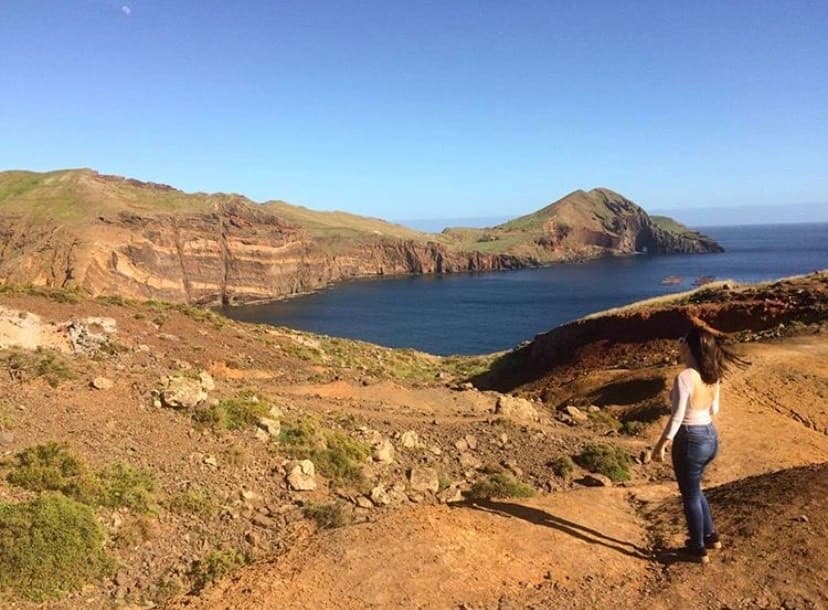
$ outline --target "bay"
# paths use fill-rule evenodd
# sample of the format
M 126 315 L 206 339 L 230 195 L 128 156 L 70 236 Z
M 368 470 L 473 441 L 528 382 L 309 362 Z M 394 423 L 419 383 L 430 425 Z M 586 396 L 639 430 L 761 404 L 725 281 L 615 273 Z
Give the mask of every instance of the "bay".
M 224 309 L 225 315 L 243 321 L 281 325 L 327 335 L 353 338 L 393 347 L 409 347 L 436 354 L 478 354 L 504 350 L 566 322 L 588 314 L 659 295 L 689 290 L 697 277 L 708 276 L 740 282 L 766 281 L 828 268 L 828 223 L 705 227 L 699 229 L 723 245 L 725 254 L 651 256 L 645 255 L 605 259 L 574 264 L 558 264 L 543 268 L 501 272 L 413 276 L 349 281 L 316 293 L 282 301 Z M 660 284 L 666 276 L 681 276 L 681 283 L 670 286 Z

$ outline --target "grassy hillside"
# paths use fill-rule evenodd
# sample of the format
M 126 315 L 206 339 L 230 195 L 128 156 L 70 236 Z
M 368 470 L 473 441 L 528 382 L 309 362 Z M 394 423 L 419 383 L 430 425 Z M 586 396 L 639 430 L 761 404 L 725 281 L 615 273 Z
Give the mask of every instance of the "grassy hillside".
M 21 171 L 0 172 L 0 212 L 28 215 L 34 219 L 47 218 L 70 224 L 85 222 L 100 214 L 127 211 L 146 214 L 163 213 L 187 213 L 208 211 L 218 197 L 202 194 L 187 194 L 167 186 L 100 174 L 89 169 L 61 170 L 44 173 Z
M 398 224 L 393 224 L 380 219 L 360 216 L 340 211 L 316 211 L 300 206 L 291 205 L 281 201 L 272 201 L 264 204 L 263 208 L 273 212 L 291 223 L 301 226 L 313 235 L 323 237 L 338 236 L 343 237 L 367 234 L 419 241 L 430 239 L 438 239 L 438 236 L 422 233 Z

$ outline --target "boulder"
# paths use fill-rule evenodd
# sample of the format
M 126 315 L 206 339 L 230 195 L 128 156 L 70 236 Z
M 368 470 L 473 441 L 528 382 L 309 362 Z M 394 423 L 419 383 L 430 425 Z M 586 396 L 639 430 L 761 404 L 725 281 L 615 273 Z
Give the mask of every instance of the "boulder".
M 373 488 L 370 493 L 370 498 L 373 504 L 377 506 L 384 506 L 390 504 L 391 500 L 383 486 L 379 485 Z
M 201 386 L 204 391 L 209 392 L 215 390 L 215 382 L 212 376 L 206 371 L 201 371 L 199 374 L 199 379 Z
M 439 486 L 439 476 L 437 472 L 434 468 L 416 466 L 411 468 L 409 475 L 409 480 L 411 489 L 416 492 L 426 492 L 437 493 Z
M 207 399 L 208 394 L 202 387 L 200 380 L 181 376 L 173 376 L 167 378 L 164 388 L 161 393 L 161 399 L 164 405 L 174 408 L 183 409 L 190 409 Z
M 571 417 L 574 422 L 579 423 L 586 423 L 589 419 L 588 415 L 575 406 L 566 406 L 564 409 L 565 413 Z
M 604 475 L 596 473 L 588 473 L 578 481 L 586 486 L 597 487 L 601 486 L 606 487 L 612 487 L 613 483 L 611 479 Z
M 393 463 L 395 458 L 395 450 L 393 444 L 387 439 L 383 439 L 380 443 L 375 446 L 373 454 L 373 459 L 379 463 L 388 464 Z
M 288 471 L 287 481 L 292 490 L 299 491 L 308 491 L 315 490 L 317 486 L 315 474 L 315 467 L 312 461 L 308 460 L 302 460 L 295 462 L 289 466 Z
M 409 430 L 403 433 L 400 438 L 401 443 L 404 448 L 409 449 L 415 449 L 421 446 L 421 445 L 417 432 Z
M 508 419 L 520 422 L 536 422 L 540 419 L 537 411 L 530 401 L 524 399 L 502 394 L 498 399 L 495 408 L 495 413 L 500 415 Z
M 266 417 L 261 417 L 258 421 L 258 428 L 264 430 L 269 436 L 274 437 L 278 437 L 281 431 L 281 425 L 279 421 Z
M 481 460 L 471 453 L 465 452 L 460 455 L 459 459 L 461 466 L 465 469 L 479 469 L 482 465 Z
M 91 383 L 92 387 L 99 390 L 104 390 L 113 388 L 114 383 L 112 380 L 105 377 L 95 377 Z

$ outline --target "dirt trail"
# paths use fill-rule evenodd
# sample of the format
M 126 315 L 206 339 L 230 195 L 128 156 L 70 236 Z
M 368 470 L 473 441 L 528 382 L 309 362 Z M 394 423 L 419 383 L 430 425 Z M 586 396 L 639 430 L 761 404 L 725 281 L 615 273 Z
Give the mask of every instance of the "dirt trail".
M 254 609 L 265 608 L 456 608 L 461 605 L 487 604 L 502 596 L 519 596 L 524 590 L 545 582 L 566 590 L 597 579 L 606 587 L 617 587 L 647 575 L 646 540 L 643 524 L 629 508 L 626 489 L 582 489 L 572 493 L 548 496 L 530 502 L 494 501 L 483 506 L 425 507 L 393 514 L 381 522 L 342 529 L 306 545 L 292 557 L 258 565 L 241 573 L 233 582 L 227 582 L 185 607 Z
M 669 595 L 657 592 L 674 569 L 685 570 L 680 578 L 704 578 L 693 566 L 665 569 L 648 548 L 648 524 L 642 517 L 641 503 L 656 505 L 677 495 L 673 482 L 658 482 L 623 488 L 576 489 L 527 501 L 496 501 L 484 506 L 422 507 L 391 513 L 378 521 L 311 537 L 283 557 L 251 566 L 196 598 L 181 599 L 179 607 L 206 609 L 233 608 L 487 608 L 532 606 L 532 600 L 541 599 L 539 608 L 554 602 L 569 607 L 589 607 L 612 600 L 614 605 L 629 607 L 645 603 L 655 607 L 669 605 Z M 720 454 L 705 483 L 708 487 L 780 469 L 825 461 L 828 457 L 828 436 L 817 430 L 826 426 L 824 401 L 817 401 L 827 382 L 828 343 L 822 335 L 776 345 L 749 345 L 743 350 L 754 366 L 734 374 L 724 387 L 722 412 L 718 424 L 722 441 Z M 422 397 L 411 391 L 397 392 L 389 385 L 358 390 L 342 385 L 297 389 L 297 394 L 359 398 L 380 399 L 390 411 L 423 408 Z M 778 390 L 791 375 L 811 375 L 810 385 L 796 378 L 797 392 Z M 683 534 L 674 516 L 675 544 Z M 804 413 L 809 425 L 792 413 Z

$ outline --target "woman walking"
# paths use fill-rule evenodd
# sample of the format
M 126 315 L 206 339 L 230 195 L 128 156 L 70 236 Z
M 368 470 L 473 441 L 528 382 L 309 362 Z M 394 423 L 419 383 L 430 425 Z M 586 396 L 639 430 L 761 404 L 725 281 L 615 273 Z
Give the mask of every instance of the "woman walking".
M 747 363 L 723 348 L 713 334 L 699 327 L 693 327 L 688 334 L 680 339 L 680 354 L 686 368 L 676 376 L 671 393 L 672 413 L 653 451 L 655 460 L 664 461 L 667 443 L 672 441 L 672 462 L 681 495 L 689 535 L 682 553 L 694 560 L 705 564 L 709 561 L 707 550 L 721 547 L 708 502 L 701 488 L 701 480 L 705 469 L 716 456 L 718 448 L 718 435 L 712 419 L 718 413 L 720 404 L 720 382 L 730 362 Z

